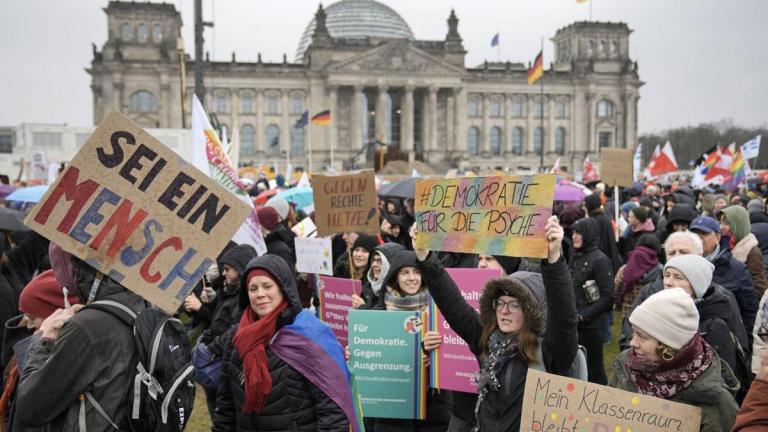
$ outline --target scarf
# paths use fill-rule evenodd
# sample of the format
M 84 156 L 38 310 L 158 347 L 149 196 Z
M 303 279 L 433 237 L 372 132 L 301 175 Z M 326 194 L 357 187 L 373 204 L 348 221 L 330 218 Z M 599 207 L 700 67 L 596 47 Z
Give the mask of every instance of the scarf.
M 501 384 L 498 377 L 503 367 L 507 364 L 509 360 L 517 355 L 519 346 L 516 336 L 503 334 L 500 330 L 496 329 L 491 335 L 489 339 L 489 354 L 482 362 L 480 369 L 475 376 L 477 382 L 478 394 L 478 399 L 475 408 L 475 416 L 477 420 L 476 424 L 471 432 L 479 432 L 479 412 L 481 404 L 490 390 L 497 391 L 501 390 Z
M 754 247 L 758 246 L 758 242 L 754 234 L 750 233 L 742 239 L 735 244 L 732 248 L 732 254 L 739 262 L 745 263 L 747 259 L 749 253 Z
M 237 330 L 233 339 L 233 343 L 243 361 L 243 381 L 245 396 L 243 407 L 243 413 L 247 414 L 260 412 L 264 407 L 268 396 L 272 388 L 272 382 L 265 348 L 276 332 L 276 323 L 280 313 L 288 307 L 288 303 L 284 301 L 266 316 L 260 319 L 251 307 L 247 307 L 240 320 Z
M 655 231 L 655 227 L 653 222 L 650 217 L 644 222 L 636 226 L 631 226 L 630 224 L 630 228 L 633 233 L 642 232 L 653 232 Z
M 616 304 L 622 304 L 624 296 L 636 285 L 647 272 L 655 267 L 658 263 L 658 256 L 656 252 L 645 246 L 639 246 L 630 252 L 626 266 L 623 275 L 623 287 Z
M 668 399 L 688 387 L 711 366 L 713 359 L 713 350 L 705 342 L 698 332 L 693 339 L 676 354 L 672 360 L 655 362 L 640 358 L 631 349 L 627 365 L 630 379 L 641 394 Z
M 388 286 L 384 295 L 384 301 L 386 306 L 386 310 L 405 311 L 417 311 L 424 310 L 428 305 L 428 298 L 427 289 L 423 287 L 419 292 L 413 295 L 404 295 Z

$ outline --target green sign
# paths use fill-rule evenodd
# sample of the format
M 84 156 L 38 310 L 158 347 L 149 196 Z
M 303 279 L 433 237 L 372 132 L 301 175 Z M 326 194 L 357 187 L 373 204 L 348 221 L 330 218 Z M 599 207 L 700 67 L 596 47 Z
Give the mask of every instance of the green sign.
M 421 349 L 421 339 L 427 327 L 423 325 L 424 315 L 420 312 L 390 311 L 374 311 L 350 309 L 348 319 L 350 360 L 349 368 L 354 373 L 358 387 L 364 416 L 382 418 L 424 419 L 426 415 L 426 401 L 427 375 Z

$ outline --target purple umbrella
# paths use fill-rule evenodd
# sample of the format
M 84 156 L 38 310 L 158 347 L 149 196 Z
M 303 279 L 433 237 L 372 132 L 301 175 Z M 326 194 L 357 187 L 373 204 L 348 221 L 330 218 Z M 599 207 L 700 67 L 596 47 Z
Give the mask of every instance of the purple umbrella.
M 570 184 L 557 184 L 555 187 L 554 196 L 554 200 L 559 201 L 579 201 L 584 199 L 586 195 L 584 191 L 581 187 Z
M 5 184 L 0 184 L 0 198 L 4 198 L 5 197 L 15 190 L 15 187 L 11 185 Z

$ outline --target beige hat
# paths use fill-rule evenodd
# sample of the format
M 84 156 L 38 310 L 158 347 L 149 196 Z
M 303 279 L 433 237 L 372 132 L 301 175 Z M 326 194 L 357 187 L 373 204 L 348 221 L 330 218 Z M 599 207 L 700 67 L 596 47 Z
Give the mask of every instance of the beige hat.
M 658 341 L 674 349 L 679 349 L 686 345 L 694 336 L 698 330 L 699 320 L 699 314 L 692 297 L 681 288 L 674 288 L 661 291 L 651 296 L 635 308 L 629 319 L 630 323 L 639 328 Z

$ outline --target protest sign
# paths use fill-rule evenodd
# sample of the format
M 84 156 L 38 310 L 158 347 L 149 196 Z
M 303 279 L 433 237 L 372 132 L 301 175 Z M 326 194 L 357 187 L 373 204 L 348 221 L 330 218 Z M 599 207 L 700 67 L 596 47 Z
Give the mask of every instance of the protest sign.
M 317 293 L 320 304 L 319 311 L 320 319 L 329 325 L 340 342 L 343 346 L 347 344 L 348 330 L 347 326 L 348 320 L 348 312 L 352 307 L 352 294 L 360 295 L 362 287 L 361 281 L 357 280 L 331 277 L 329 276 L 319 276 L 318 282 Z
M 331 238 L 304 238 L 296 237 L 294 239 L 296 255 L 296 268 L 298 272 L 328 275 L 332 275 L 333 271 Z
M 426 326 L 422 325 L 424 317 L 422 312 L 353 310 L 349 310 L 349 366 L 356 378 L 363 412 L 366 417 L 416 419 L 424 419 L 426 415 L 426 367 L 422 357 L 421 343 Z
M 363 232 L 375 235 L 379 233 L 378 200 L 376 195 L 374 173 L 372 169 L 338 174 L 324 174 L 312 173 L 312 186 L 315 203 L 315 223 L 317 227 L 317 236 L 327 236 L 335 233 L 348 232 Z
M 112 112 L 103 120 L 41 200 L 30 212 L 25 222 L 29 227 L 157 306 L 172 314 L 201 278 L 203 274 L 250 213 L 250 208 L 231 193 L 166 147 L 120 113 Z
M 600 158 L 601 156 L 601 180 L 606 184 L 612 186 L 631 187 L 633 183 L 633 164 L 634 154 L 631 149 L 605 148 L 601 150 Z
M 294 233 L 299 237 L 304 238 L 312 238 L 316 237 L 317 233 L 317 229 L 314 223 L 311 218 L 307 217 L 302 220 L 302 221 L 295 225 L 291 228 Z
M 430 387 L 440 389 L 476 393 L 475 375 L 479 368 L 475 355 L 470 351 L 468 346 L 449 325 L 432 299 L 430 305 L 430 330 L 439 332 L 442 338 L 441 346 L 431 352 Z M 450 268 L 445 270 L 460 290 L 462 295 L 470 306 L 479 311 L 479 300 L 487 281 L 491 279 L 501 277 L 501 271 L 497 269 L 478 269 Z
M 544 230 L 547 220 L 551 215 L 555 184 L 555 174 L 539 174 L 530 176 L 503 176 L 421 180 L 416 183 L 415 216 L 418 233 L 415 246 L 430 250 L 514 256 L 546 257 L 547 247 Z
M 588 382 L 546 373 L 529 368 L 526 381 L 521 422 L 521 430 L 532 431 L 547 431 L 551 430 L 568 431 L 627 431 L 660 432 L 664 431 L 687 432 L 699 432 L 701 424 L 701 409 L 694 406 L 621 390 Z

